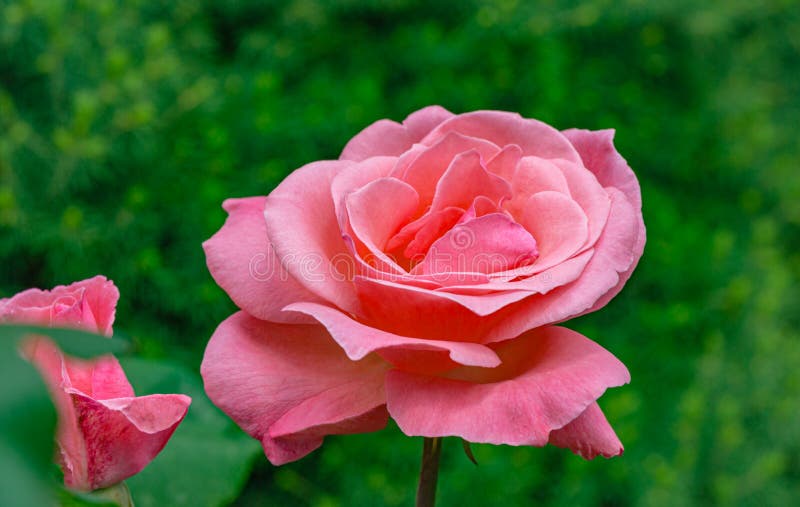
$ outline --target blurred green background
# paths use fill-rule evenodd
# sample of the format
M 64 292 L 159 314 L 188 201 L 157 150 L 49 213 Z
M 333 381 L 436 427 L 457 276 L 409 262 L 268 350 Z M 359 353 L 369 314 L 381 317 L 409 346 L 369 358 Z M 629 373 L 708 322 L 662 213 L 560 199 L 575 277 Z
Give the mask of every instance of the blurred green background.
M 398 120 L 424 105 L 440 104 L 457 113 L 481 109 L 513 110 L 559 127 L 617 128 L 616 145 L 641 179 L 648 239 L 644 257 L 626 289 L 605 310 L 569 323 L 615 353 L 631 369 L 632 384 L 608 392 L 600 402 L 627 449 L 622 458 L 586 462 L 562 449 L 473 446 L 480 466 L 469 463 L 456 440 L 445 442 L 439 497 L 441 505 L 595 505 L 599 506 L 786 505 L 800 495 L 800 6 L 794 1 L 585 1 L 359 0 L 215 1 L 0 0 L 0 297 L 34 285 L 45 288 L 102 273 L 113 279 L 122 291 L 116 327 L 131 336 L 137 357 L 184 365 L 181 378 L 193 383 L 207 338 L 234 307 L 207 273 L 200 244 L 223 224 L 222 199 L 266 194 L 293 169 L 316 159 L 336 158 L 347 140 L 372 121 L 386 117 Z M 203 473 L 158 458 L 155 463 L 167 474 L 149 474 L 130 486 L 140 505 L 158 505 L 147 497 L 151 479 L 213 488 L 214 478 L 235 469 L 224 495 L 184 487 L 182 496 L 170 492 L 173 505 L 211 505 L 238 495 L 234 505 L 392 506 L 412 504 L 421 443 L 392 426 L 377 434 L 328 438 L 322 449 L 297 463 L 275 468 L 257 450 L 232 437 L 221 451 L 233 465 L 209 463 Z M 186 444 L 169 454 L 202 463 L 210 454 L 201 446 Z

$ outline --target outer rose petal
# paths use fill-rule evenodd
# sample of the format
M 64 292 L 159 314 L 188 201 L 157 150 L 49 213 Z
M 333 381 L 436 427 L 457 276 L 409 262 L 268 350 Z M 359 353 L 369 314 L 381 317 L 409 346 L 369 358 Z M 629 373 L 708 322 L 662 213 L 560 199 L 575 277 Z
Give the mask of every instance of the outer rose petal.
M 321 445 L 324 434 L 352 433 L 378 430 L 386 424 L 385 399 L 383 380 L 388 365 L 374 355 L 359 361 L 351 361 L 321 326 L 275 324 L 256 319 L 243 312 L 238 312 L 220 324 L 208 344 L 201 368 L 206 390 L 211 400 L 252 436 L 261 441 L 268 459 L 276 465 L 299 459 Z
M 607 388 L 621 385 L 631 380 L 625 366 L 605 349 L 574 331 L 559 327 L 547 327 L 531 331 L 500 346 L 498 352 L 504 360 L 503 366 L 493 369 L 464 368 L 447 373 L 448 378 L 419 375 L 392 369 L 387 375 L 387 408 L 404 433 L 411 436 L 459 436 L 469 441 L 482 443 L 543 446 L 548 442 L 551 431 L 564 427 L 583 413 Z
M 334 308 L 313 303 L 296 303 L 286 308 L 286 310 L 301 312 L 312 316 L 320 322 L 347 354 L 350 359 L 358 360 L 375 351 L 385 352 L 400 349 L 420 351 L 448 352 L 451 360 L 458 364 L 491 368 L 500 365 L 499 357 L 489 348 L 480 344 L 438 340 L 428 340 L 392 334 L 360 323 Z
M 276 254 L 289 274 L 309 291 L 345 310 L 353 311 L 358 305 L 352 283 L 344 277 L 336 276 L 335 262 L 341 259 L 349 259 L 350 255 L 344 244 L 331 195 L 331 184 L 336 174 L 353 163 L 346 161 L 324 161 L 309 164 L 293 171 L 265 200 L 266 231 Z
M 569 129 L 561 132 L 572 144 L 579 153 L 585 167 L 594 173 L 601 185 L 619 189 L 636 209 L 641 209 L 641 193 L 637 178 L 625 160 L 616 150 L 613 143 L 615 131 L 611 129 L 596 131 L 577 129 Z
M 88 361 L 65 356 L 53 342 L 44 338 L 33 338 L 23 343 L 22 351 L 41 373 L 54 401 L 58 414 L 57 438 L 66 486 L 82 490 L 91 490 L 111 486 L 137 473 L 159 453 L 187 412 L 191 399 L 183 395 L 157 395 L 136 397 L 120 365 L 113 356 L 104 356 Z
M 223 227 L 203 245 L 209 270 L 217 284 L 225 290 L 236 305 L 256 317 L 277 322 L 298 322 L 298 315 L 280 311 L 286 305 L 296 301 L 322 301 L 296 281 L 284 268 L 276 255 L 267 235 L 264 214 L 266 197 L 253 197 L 241 199 L 228 199 L 222 205 L 229 215 Z
M 441 106 L 436 105 L 423 108 L 411 114 L 405 119 L 403 123 L 415 143 L 422 139 L 432 130 L 438 125 L 455 115 Z
M 642 254 L 646 240 L 646 232 L 641 211 L 641 191 L 637 178 L 625 160 L 617 151 L 613 143 L 615 131 L 611 129 L 595 131 L 576 129 L 570 129 L 563 132 L 580 154 L 585 166 L 593 172 L 601 185 L 615 188 L 622 192 L 637 212 L 636 221 L 638 225 L 638 231 L 633 250 L 634 260 L 626 270 L 620 273 L 619 282 L 584 313 L 588 313 L 597 310 L 609 302 L 622 288 L 634 270 Z
M 544 123 L 536 120 L 523 118 L 519 114 L 500 111 L 477 111 L 455 116 L 445 121 L 437 127 L 422 140 L 422 144 L 431 144 L 448 132 L 455 131 L 468 136 L 484 139 L 492 142 L 501 148 L 510 144 L 518 145 L 522 150 L 524 155 L 533 155 L 543 158 L 561 158 L 575 162 L 580 162 L 580 157 L 574 147 L 559 131 Z
M 108 400 L 97 400 L 75 390 L 70 390 L 80 430 L 84 438 L 87 463 L 88 483 L 84 483 L 82 478 L 65 473 L 65 481 L 68 486 L 92 490 L 111 486 L 141 471 L 163 448 L 186 414 L 192 400 L 187 396 L 178 394 L 156 395 L 133 398 L 119 398 Z
M 375 156 L 397 156 L 408 150 L 413 144 L 421 139 L 432 129 L 443 121 L 453 116 L 450 112 L 438 106 L 429 106 L 409 115 L 402 125 L 390 120 L 380 120 L 367 127 L 350 140 L 345 147 L 340 157 L 341 160 L 347 160 L 360 161 Z
M 637 223 L 637 236 L 634 245 L 632 249 L 633 261 L 625 271 L 619 273 L 619 278 L 617 284 L 596 301 L 594 305 L 582 314 L 590 313 L 605 306 L 610 300 L 620 292 L 636 267 L 643 253 L 644 247 L 646 240 L 646 229 L 644 224 L 642 215 L 639 214 L 636 219 Z
M 25 324 L 59 327 L 72 327 L 111 336 L 116 304 L 119 298 L 119 292 L 114 284 L 103 276 L 94 277 L 65 286 L 58 286 L 50 290 L 29 289 L 9 298 L 0 300 L 0 322 L 4 321 Z
M 594 252 L 589 250 L 555 267 L 517 282 L 494 281 L 475 285 L 467 278 L 470 273 L 454 273 L 452 279 L 441 276 L 430 276 L 431 280 L 450 283 L 451 286 L 430 290 L 410 284 L 401 278 L 394 282 L 390 278 L 356 276 L 354 280 L 362 303 L 360 316 L 369 325 L 398 335 L 440 340 L 487 343 L 512 338 L 532 327 L 527 327 L 510 336 L 504 334 L 498 339 L 499 331 L 505 333 L 506 329 L 495 328 L 504 324 L 503 320 L 514 314 L 518 307 L 529 303 L 523 300 L 528 298 L 549 297 L 544 294 L 573 281 L 581 274 Z
M 586 459 L 590 460 L 599 455 L 609 458 L 623 454 L 624 447 L 608 422 L 597 403 L 593 403 L 577 418 L 565 426 L 550 433 L 550 443 L 559 447 L 571 449 L 574 453 Z
M 84 440 L 79 428 L 76 413 L 70 395 L 66 393 L 64 387 L 71 387 L 63 355 L 58 347 L 48 339 L 36 337 L 21 343 L 22 354 L 38 369 L 44 380 L 55 406 L 58 415 L 57 438 L 61 461 L 66 483 L 86 490 L 90 487 L 86 462 L 86 454 Z

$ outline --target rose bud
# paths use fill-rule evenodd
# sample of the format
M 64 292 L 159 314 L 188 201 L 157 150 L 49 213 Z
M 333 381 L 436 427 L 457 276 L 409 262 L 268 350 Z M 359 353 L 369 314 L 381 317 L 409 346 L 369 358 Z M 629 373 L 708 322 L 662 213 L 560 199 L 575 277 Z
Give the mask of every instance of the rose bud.
M 85 360 L 66 356 L 51 340 L 35 335 L 22 343 L 22 354 L 35 365 L 42 375 L 53 399 L 58 414 L 57 441 L 59 450 L 58 461 L 63 471 L 65 484 L 71 488 L 87 491 L 110 487 L 139 472 L 161 451 L 187 412 L 191 399 L 183 394 L 159 394 L 137 397 L 117 360 L 111 355 Z M 69 327 L 110 336 L 119 292 L 112 282 L 100 276 L 47 291 L 29 289 L 8 299 L 0 300 L 0 321 L 51 327 Z

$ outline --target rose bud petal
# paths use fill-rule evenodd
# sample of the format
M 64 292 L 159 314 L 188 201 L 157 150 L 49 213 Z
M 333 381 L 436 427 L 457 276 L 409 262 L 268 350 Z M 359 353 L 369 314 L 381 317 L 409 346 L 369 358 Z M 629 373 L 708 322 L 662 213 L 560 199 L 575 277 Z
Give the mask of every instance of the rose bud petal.
M 77 282 L 67 286 L 58 286 L 48 291 L 33 288 L 26 290 L 6 299 L 0 299 L 0 322 L 9 322 L 42 326 L 74 328 L 110 336 L 115 315 L 116 304 L 119 298 L 119 291 L 113 283 L 101 275 L 89 279 Z

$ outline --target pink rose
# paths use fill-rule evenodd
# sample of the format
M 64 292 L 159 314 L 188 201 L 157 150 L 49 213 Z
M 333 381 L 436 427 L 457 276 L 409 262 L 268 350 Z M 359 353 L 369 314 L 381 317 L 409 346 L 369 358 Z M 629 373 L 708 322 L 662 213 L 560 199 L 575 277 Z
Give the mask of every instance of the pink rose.
M 23 343 L 23 353 L 40 371 L 49 389 L 58 413 L 57 441 L 59 448 L 59 461 L 63 471 L 65 484 L 72 488 L 88 491 L 111 486 L 139 472 L 161 451 L 187 412 L 191 400 L 187 395 L 173 394 L 136 397 L 118 361 L 111 354 L 91 360 L 83 360 L 64 355 L 52 341 L 43 337 L 33 337 Z M 112 282 L 100 275 L 91 279 L 45 291 L 31 288 L 8 299 L 0 300 L 0 321 L 54 327 L 73 327 L 110 336 L 119 292 Z
M 507 112 L 484 111 L 455 115 L 439 107 L 428 107 L 410 115 L 402 124 L 381 119 L 349 141 L 339 160 L 314 162 L 294 171 L 269 196 L 227 200 L 223 206 L 230 214 L 223 228 L 204 244 L 211 275 L 242 310 L 223 322 L 212 336 L 201 369 L 210 398 L 252 436 L 261 441 L 267 456 L 275 465 L 298 459 L 319 446 L 325 435 L 381 429 L 390 413 L 405 434 L 416 436 L 459 436 L 474 442 L 541 446 L 551 442 L 588 458 L 619 455 L 624 449 L 595 401 L 607 389 L 630 381 L 626 367 L 606 350 L 576 332 L 552 324 L 596 310 L 619 292 L 640 258 L 645 240 L 639 185 L 631 169 L 612 145 L 613 131 L 556 130 L 546 124 Z

